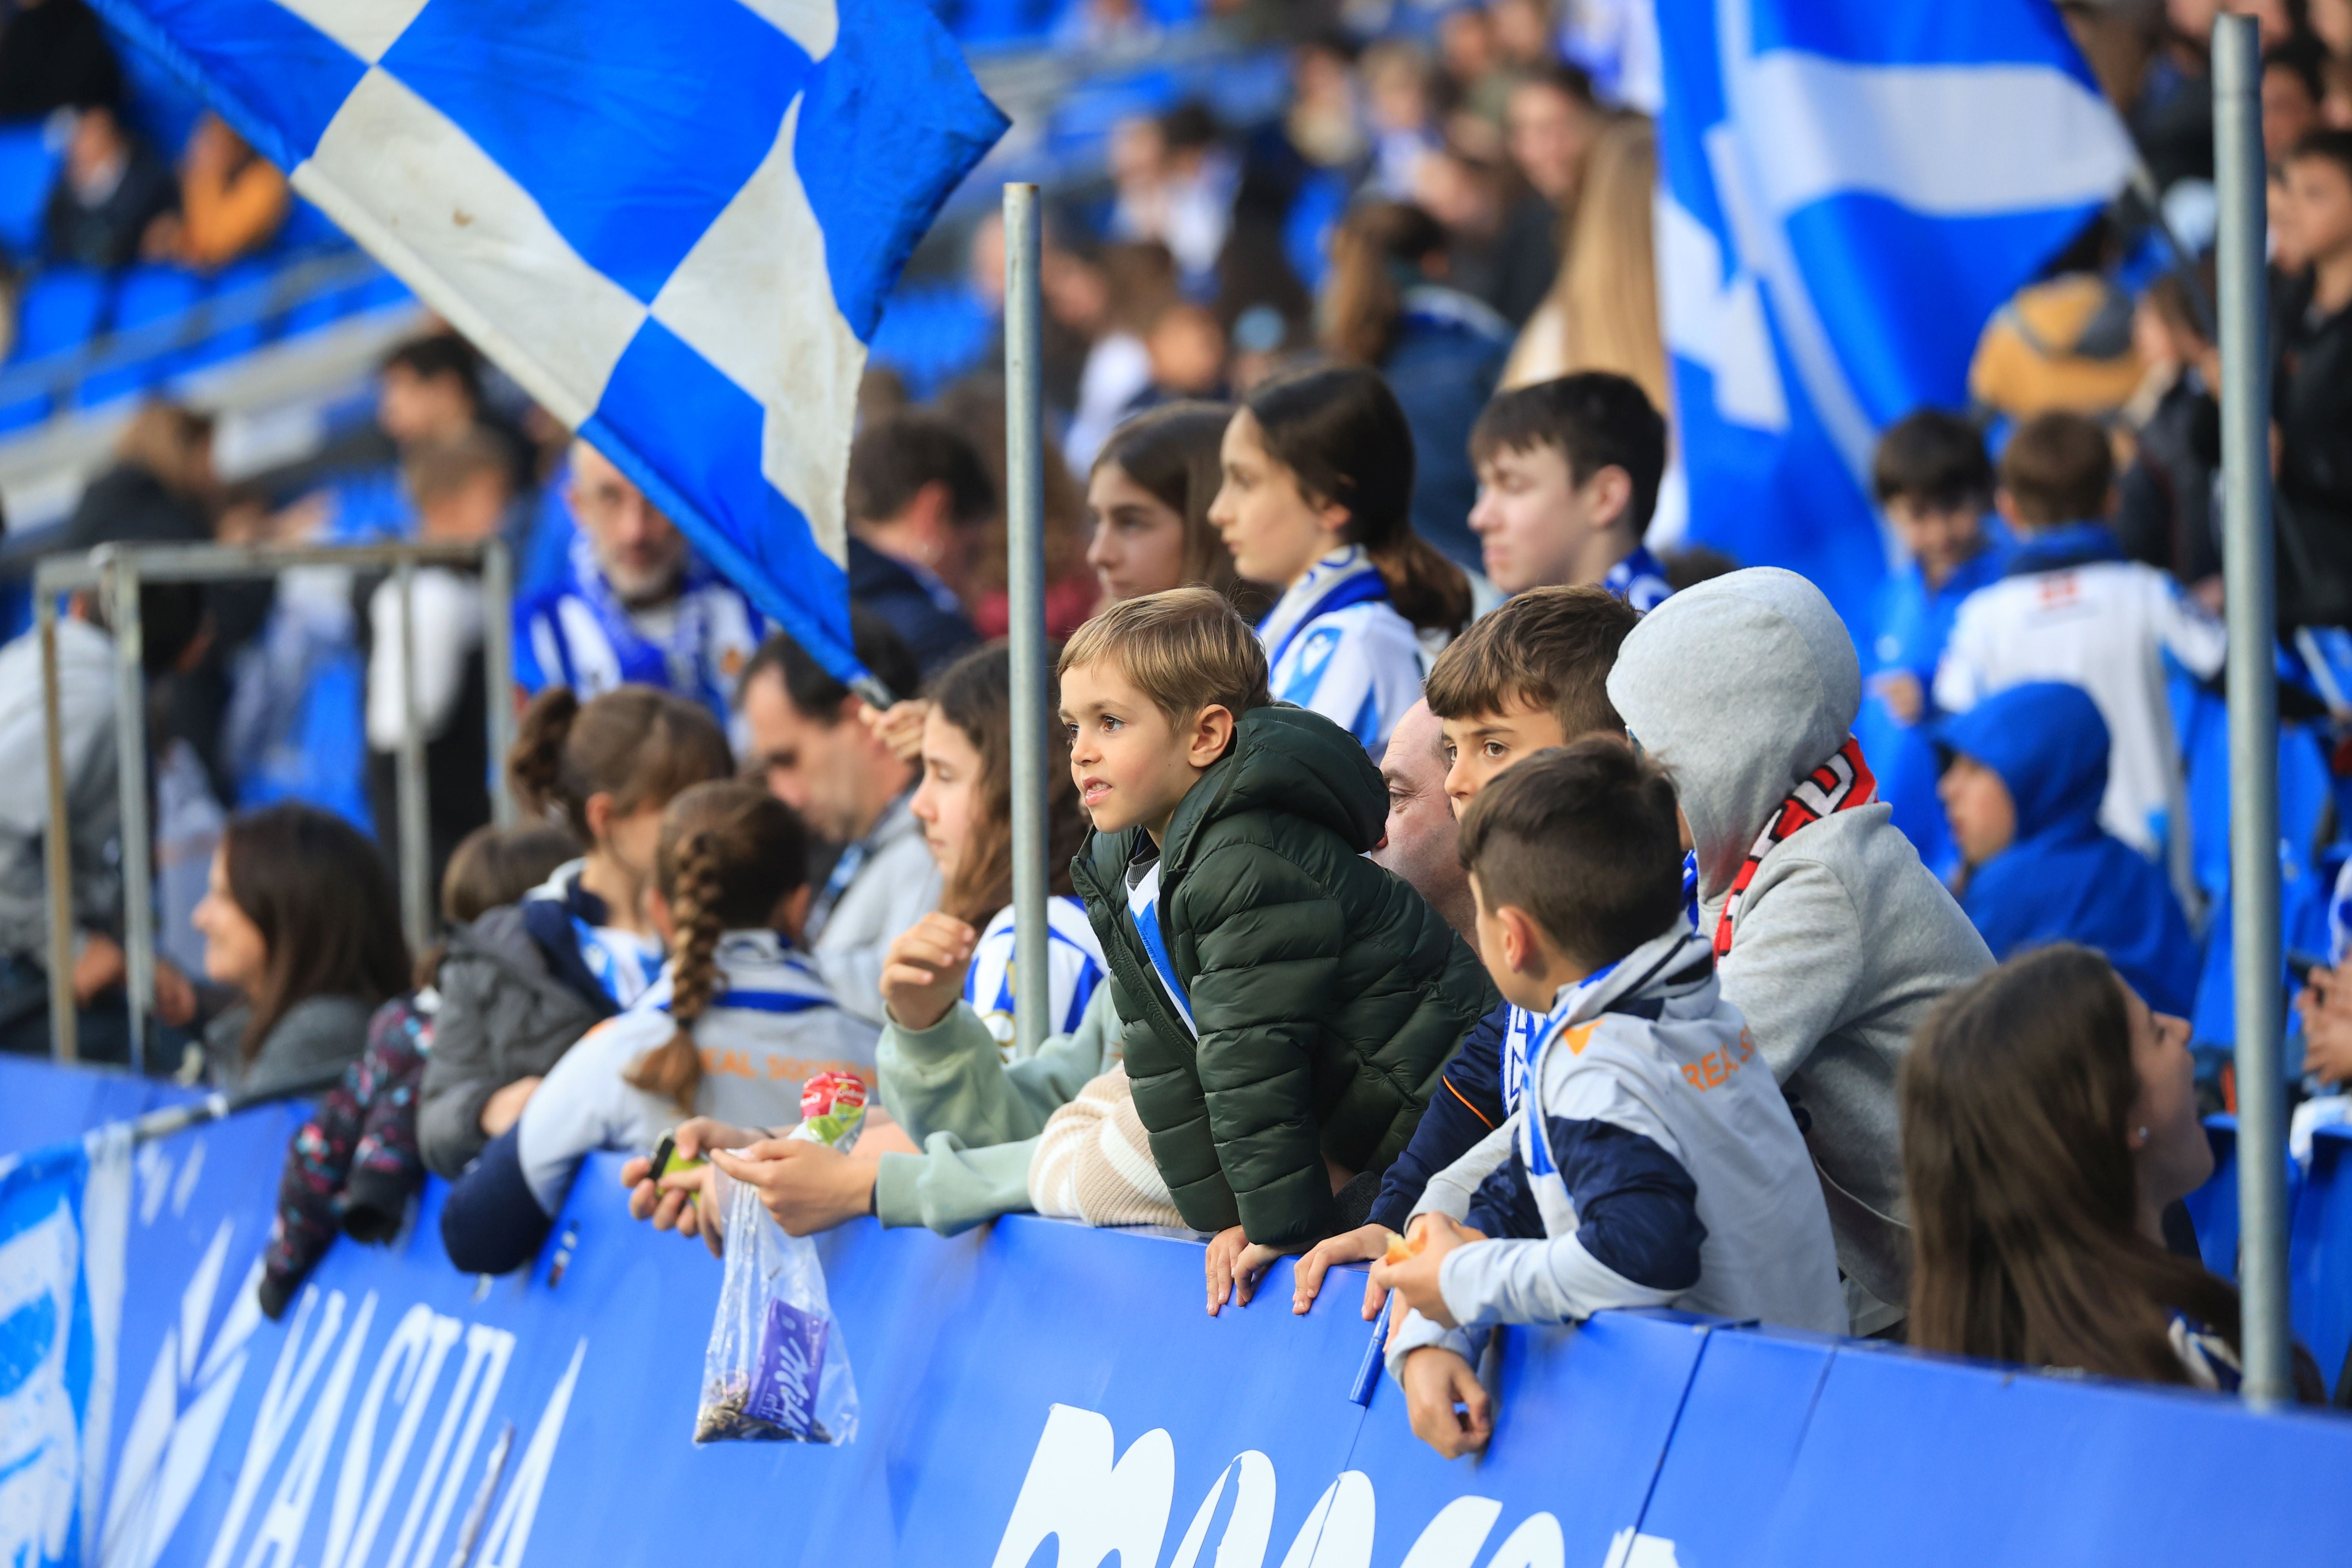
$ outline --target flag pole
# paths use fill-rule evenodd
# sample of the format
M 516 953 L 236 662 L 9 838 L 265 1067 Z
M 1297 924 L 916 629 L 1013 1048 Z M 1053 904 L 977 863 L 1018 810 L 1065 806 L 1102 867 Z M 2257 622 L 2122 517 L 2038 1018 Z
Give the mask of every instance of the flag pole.
M 2231 876 L 2242 1256 L 2243 1394 L 2255 1405 L 2280 1405 L 2292 1398 L 2284 1100 L 2281 1051 L 2283 1002 L 2276 775 L 2278 729 L 2274 669 L 2275 616 L 2274 549 L 2271 523 L 2265 247 L 2266 167 L 2261 132 L 2259 38 L 2254 17 L 2224 15 L 2214 21 L 2212 60 L 2219 226 L 2217 247 L 2226 607 L 2228 626 L 2227 704 L 2231 780 Z
M 1014 944 L 1015 1049 L 1020 1057 L 1034 1055 L 1050 1031 L 1050 964 L 1047 959 L 1049 867 L 1046 687 L 1042 472 L 1041 224 L 1037 184 L 1008 183 L 1002 191 L 1005 258 L 1006 512 L 1009 558 L 1007 570 L 1012 700 L 1011 723 Z

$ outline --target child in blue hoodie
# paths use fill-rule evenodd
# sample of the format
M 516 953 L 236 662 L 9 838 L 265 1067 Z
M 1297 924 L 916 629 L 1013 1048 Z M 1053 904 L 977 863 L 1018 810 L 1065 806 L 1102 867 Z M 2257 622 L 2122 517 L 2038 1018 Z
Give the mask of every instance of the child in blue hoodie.
M 2097 706 L 2082 688 L 2059 682 L 2033 682 L 2008 688 L 1940 726 L 1937 739 L 1948 761 L 1938 790 L 1966 866 L 1961 903 L 1997 959 L 2004 961 L 2025 949 L 2057 942 L 2074 942 L 2103 951 L 2118 973 L 2157 1012 L 2186 1016 L 2192 1007 L 2200 958 L 2180 907 L 2161 868 L 2100 826 L 2098 816 L 2108 776 L 2109 735 Z

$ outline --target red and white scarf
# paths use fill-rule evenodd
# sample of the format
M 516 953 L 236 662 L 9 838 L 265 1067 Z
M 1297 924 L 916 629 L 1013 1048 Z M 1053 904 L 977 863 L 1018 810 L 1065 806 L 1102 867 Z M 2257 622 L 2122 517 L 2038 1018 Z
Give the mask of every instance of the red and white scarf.
M 1802 780 L 1769 817 L 1736 876 L 1718 919 L 1712 946 L 1717 960 L 1730 952 L 1747 891 L 1763 858 L 1773 847 L 1805 826 L 1835 814 L 1874 802 L 1876 784 L 1857 740 L 1850 737 L 1841 749 Z

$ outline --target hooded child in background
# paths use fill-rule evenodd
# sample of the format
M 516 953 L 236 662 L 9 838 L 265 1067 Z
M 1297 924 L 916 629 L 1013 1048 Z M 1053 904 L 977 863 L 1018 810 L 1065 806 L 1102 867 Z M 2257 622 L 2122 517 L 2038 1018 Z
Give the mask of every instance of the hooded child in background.
M 1939 792 L 1967 867 L 1960 892 L 1962 906 L 1998 961 L 2053 942 L 2074 942 L 2102 951 L 2128 984 L 2159 1013 L 2187 1017 L 2193 1008 L 2201 958 L 2177 899 L 2158 867 L 2100 826 L 2099 809 L 2108 779 L 2109 736 L 2095 703 L 2079 686 L 2035 681 L 2009 689 L 1942 725 L 1937 739 L 1947 760 Z

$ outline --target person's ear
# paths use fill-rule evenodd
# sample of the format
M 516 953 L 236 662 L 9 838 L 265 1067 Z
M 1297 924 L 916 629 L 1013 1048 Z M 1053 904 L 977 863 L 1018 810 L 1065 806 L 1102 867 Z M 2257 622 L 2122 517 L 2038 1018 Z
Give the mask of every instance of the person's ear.
M 1503 956 L 1508 968 L 1514 973 L 1533 974 L 1543 969 L 1541 952 L 1532 918 L 1520 907 L 1506 905 L 1496 910 L 1494 918 L 1498 928 Z
M 903 511 L 901 521 L 929 531 L 943 533 L 953 526 L 954 521 L 951 492 L 945 481 L 932 480 L 920 486 Z
M 588 826 L 592 844 L 602 844 L 607 837 L 617 814 L 614 798 L 609 793 L 598 792 L 590 795 L 584 803 L 583 814 Z
M 1624 518 L 1631 505 L 1632 485 L 1630 474 L 1623 467 L 1612 464 L 1602 467 L 1592 474 L 1580 489 L 1583 492 L 1588 518 L 1592 526 L 1598 529 L 1612 527 Z
M 1195 719 L 1187 751 L 1187 762 L 1192 767 L 1204 769 L 1223 756 L 1233 739 L 1235 717 L 1221 704 L 1212 704 L 1202 710 Z
M 1315 505 L 1320 525 L 1328 531 L 1344 538 L 1353 521 L 1351 510 L 1344 505 L 1330 501 L 1322 501 Z
M 2012 493 L 2005 487 L 2000 487 L 1995 489 L 1993 500 L 1994 509 L 2006 523 L 2013 529 L 2020 525 L 2018 505 Z

